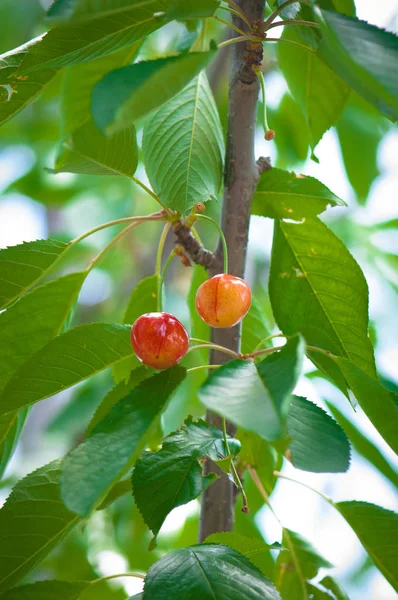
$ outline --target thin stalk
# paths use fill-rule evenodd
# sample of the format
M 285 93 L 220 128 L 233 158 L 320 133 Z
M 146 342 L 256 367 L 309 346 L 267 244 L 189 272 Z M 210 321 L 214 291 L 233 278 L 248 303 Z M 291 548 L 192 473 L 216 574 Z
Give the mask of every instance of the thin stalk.
M 268 42 L 281 42 L 295 45 L 300 47 L 314 54 L 316 53 L 315 51 L 308 47 L 298 42 L 292 41 L 294 40 L 289 40 L 282 38 L 270 38 L 268 37 L 263 41 Z
M 88 272 L 92 270 L 100 261 L 109 249 L 115 244 L 130 231 L 142 223 L 138 222 L 134 222 L 123 230 L 105 246 L 103 250 L 96 255 L 91 261 L 86 271 Z
M 199 338 L 195 338 L 191 337 L 190 340 L 190 342 L 195 342 L 204 344 L 208 345 L 207 344 L 211 343 L 210 341 L 201 339 Z
M 306 348 L 308 350 L 316 352 L 324 355 L 330 358 L 334 359 L 338 358 L 336 356 L 329 351 L 321 348 L 310 345 L 307 345 Z
M 299 1 L 304 4 L 306 4 L 309 2 L 306 0 L 287 0 L 271 13 L 271 15 L 265 20 L 263 26 L 265 32 L 270 26 L 278 15 L 280 15 L 286 7 L 295 2 Z
M 217 350 L 224 353 L 229 355 L 235 358 L 241 358 L 241 355 L 229 349 L 219 345 L 210 343 L 206 343 L 204 344 L 199 344 L 195 346 L 191 346 L 188 350 L 188 352 L 192 352 L 193 350 L 200 349 L 210 349 Z
M 157 306 L 158 312 L 162 312 L 162 293 L 161 282 L 162 268 L 161 264 L 162 260 L 162 256 L 166 239 L 169 231 L 171 227 L 171 223 L 167 223 L 164 227 L 160 238 L 157 252 L 156 261 L 155 272 L 157 276 L 158 280 L 157 297 Z
M 234 9 L 228 6 L 227 7 L 223 6 L 220 6 L 219 9 L 225 10 L 236 16 L 237 16 L 240 18 L 251 28 L 251 24 L 248 18 L 241 13 Z
M 231 469 L 236 484 L 242 495 L 242 499 L 243 503 L 241 511 L 242 510 L 246 515 L 249 511 L 249 509 L 246 495 L 240 478 L 235 466 L 232 457 L 231 462 Z M 231 453 L 229 447 L 227 432 L 226 425 L 226 419 L 222 416 L 222 424 L 223 440 L 225 445 L 227 456 L 231 456 Z
M 221 18 L 216 15 L 213 15 L 213 18 L 218 21 L 231 28 L 241 35 L 246 35 L 244 31 L 232 24 L 232 23 L 225 20 Z
M 144 580 L 146 575 L 136 572 L 133 573 L 124 573 L 106 576 L 96 579 L 90 582 L 90 584 L 95 584 L 100 582 L 123 577 L 130 577 L 139 578 Z
M 154 199 L 166 210 L 169 210 L 165 207 L 164 207 L 160 200 L 160 199 L 153 191 L 137 178 L 133 176 L 128 177 L 133 181 L 139 186 Z
M 255 70 L 257 77 L 259 81 L 262 95 L 263 111 L 263 124 L 265 139 L 268 140 L 273 139 L 275 135 L 275 131 L 271 130 L 268 124 L 267 117 L 266 99 L 265 86 L 264 77 L 261 68 Z
M 243 355 L 243 359 L 254 358 L 258 356 L 265 355 L 279 350 L 283 348 L 285 346 L 276 346 L 274 347 L 265 349 Z
M 223 47 L 241 42 L 248 41 L 254 41 L 259 42 L 263 41 L 259 38 L 253 36 L 243 35 L 245 36 L 240 36 L 229 39 L 219 43 L 217 47 L 219 48 L 219 49 Z
M 196 214 L 195 217 L 199 219 L 203 219 L 209 221 L 213 223 L 217 229 L 222 243 L 223 249 L 224 269 L 224 273 L 228 273 L 228 249 L 224 233 L 223 233 L 222 229 L 218 223 L 213 219 L 212 218 L 202 214 Z
M 321 497 L 332 506 L 335 507 L 333 500 L 329 497 L 323 494 L 317 490 L 313 488 L 307 484 L 285 475 L 278 471 L 274 471 L 273 473 L 275 477 L 277 477 L 300 485 L 306 488 L 315 493 Z
M 169 266 L 172 261 L 176 256 L 174 249 L 173 249 L 169 255 L 165 263 L 160 276 L 159 283 L 159 293 L 158 298 L 160 298 L 160 306 L 162 306 L 162 293 L 164 281 L 167 270 Z
M 222 365 L 215 365 L 210 364 L 206 365 L 202 365 L 195 367 L 194 367 L 187 369 L 187 373 L 188 373 L 204 369 L 216 369 L 220 367 Z
M 225 0 L 226 3 L 239 14 L 244 21 L 250 26 L 251 26 L 250 21 L 245 12 L 232 0 Z
M 280 337 L 285 337 L 285 338 L 289 337 L 284 335 L 285 334 L 278 333 L 280 334 L 276 334 L 268 336 L 260 341 L 253 350 L 253 352 L 256 352 L 258 348 L 259 348 L 266 342 L 272 339 Z
M 318 24 L 313 22 L 304 20 L 287 19 L 282 21 L 274 22 L 266 29 L 269 30 L 273 28 L 287 25 L 292 24 L 296 25 L 312 27 L 319 28 Z

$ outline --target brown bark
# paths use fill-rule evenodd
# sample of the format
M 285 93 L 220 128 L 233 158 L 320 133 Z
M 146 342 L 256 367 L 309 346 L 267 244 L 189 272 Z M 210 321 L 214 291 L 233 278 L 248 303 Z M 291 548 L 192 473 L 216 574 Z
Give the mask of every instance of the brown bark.
M 248 43 L 240 43 L 233 46 L 231 54 L 230 68 L 229 107 L 222 218 L 222 228 L 227 241 L 229 256 L 229 271 L 232 275 L 244 277 L 252 197 L 257 183 L 261 166 L 256 163 L 254 151 L 256 116 L 259 87 L 257 77 L 250 64 L 258 63 L 261 49 Z M 235 488 L 232 482 L 224 474 L 203 493 L 199 537 L 201 542 L 212 533 L 232 530 L 234 519 L 234 506 Z M 240 326 L 228 329 L 213 329 L 213 342 L 239 352 L 240 342 Z M 264 0 L 237 0 L 237 4 L 242 8 L 252 22 L 263 19 L 264 11 Z M 220 364 L 228 360 L 225 354 L 212 352 L 211 360 L 212 364 Z M 221 428 L 221 418 L 211 412 L 207 412 L 207 422 Z M 222 247 L 220 241 L 216 251 L 216 265 L 221 265 Z M 240 18 L 234 16 L 233 20 L 235 25 L 246 31 L 247 27 Z M 207 471 L 217 471 L 215 465 L 210 462 L 205 466 Z M 227 428 L 229 433 L 234 435 L 237 429 L 229 422 Z M 218 270 L 210 270 L 212 276 Z

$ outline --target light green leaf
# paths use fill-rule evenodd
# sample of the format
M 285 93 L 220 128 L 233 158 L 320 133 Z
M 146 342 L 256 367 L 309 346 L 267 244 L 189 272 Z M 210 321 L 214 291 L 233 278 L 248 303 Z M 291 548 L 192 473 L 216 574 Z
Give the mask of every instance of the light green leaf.
M 226 546 L 215 544 L 202 544 L 169 552 L 152 566 L 149 570 L 145 582 L 143 600 L 168 600 L 172 598 L 176 600 L 215 600 L 260 600 L 280 600 L 279 594 L 271 583 L 248 559 L 238 552 Z
M 16 485 L 0 512 L 0 548 L 7 550 L 0 557 L 0 594 L 15 584 L 34 568 L 71 529 L 77 523 L 79 518 L 68 511 L 61 501 L 58 482 L 60 461 L 58 460 L 47 465 L 28 475 Z M 33 518 L 26 518 L 30 514 Z
M 309 542 L 296 532 L 283 528 L 282 544 L 285 549 L 278 556 L 276 564 L 278 572 L 277 576 L 278 580 L 278 588 L 283 598 L 287 598 L 290 600 L 301 600 L 308 597 L 306 581 L 315 577 L 320 568 L 330 568 L 333 566 L 319 554 Z
M 260 345 L 261 341 L 272 334 L 269 329 L 264 315 L 259 303 L 254 296 L 252 298 L 252 302 L 249 310 L 242 323 L 242 331 L 241 352 L 244 354 L 252 352 L 256 349 L 261 349 L 272 346 L 271 340 Z
M 56 337 L 40 350 L 21 367 L 7 385 L 0 400 L 0 415 L 5 414 L 21 407 L 26 406 L 53 395 L 85 379 L 123 359 L 131 353 L 130 334 L 130 327 L 121 325 L 102 323 L 92 323 L 76 327 Z
M 131 126 L 108 137 L 103 134 L 92 121 L 88 121 L 74 132 L 72 136 L 64 142 L 63 149 L 56 159 L 55 168 L 49 171 L 55 173 L 68 172 L 93 175 L 119 175 L 130 177 L 134 176 L 138 163 L 138 151 L 135 128 Z
M 199 390 L 199 398 L 207 408 L 225 417 L 235 424 L 248 430 L 253 431 L 266 440 L 273 441 L 284 435 L 286 418 L 291 396 L 301 369 L 303 344 L 299 337 L 294 337 L 278 352 L 274 353 L 261 362 L 256 364 L 238 359 L 229 362 L 213 372 Z
M 205 543 L 210 544 L 222 544 L 232 548 L 250 560 L 250 561 L 262 571 L 263 565 L 263 558 L 264 554 L 269 554 L 269 550 L 281 550 L 282 548 L 279 543 L 271 544 L 272 545 L 266 544 L 263 540 L 255 538 L 250 538 L 236 533 L 229 532 L 217 533 L 211 535 L 206 538 Z
M 122 48 L 129 46 L 164 25 L 165 21 L 157 17 L 156 13 L 164 11 L 167 4 L 166 0 L 151 0 L 147 2 L 136 1 L 114 11 L 96 17 L 89 21 L 82 23 L 60 25 L 49 31 L 40 42 L 31 47 L 24 60 L 18 73 L 24 75 L 38 70 L 59 68 L 99 58 Z
M 330 576 L 326 576 L 320 581 L 320 585 L 329 590 L 333 593 L 335 600 L 349 600 L 347 595 L 340 585 L 335 579 Z
M 253 199 L 252 214 L 278 219 L 290 219 L 299 221 L 304 218 L 316 216 L 325 210 L 329 206 L 346 206 L 345 202 L 332 193 L 328 188 L 316 179 L 312 177 L 300 175 L 280 169 L 274 168 L 261 174 Z
M 28 414 L 28 409 L 26 408 L 0 417 L 0 481 L 6 468 L 14 453 L 16 447 L 23 427 Z
M 376 428 L 393 450 L 398 454 L 398 412 L 390 395 L 389 391 L 384 388 L 378 381 L 372 378 L 361 369 L 347 359 L 337 357 L 335 359 L 356 399 L 365 413 Z
M 133 492 L 136 503 L 146 523 L 156 537 L 166 517 L 175 507 L 185 504 L 200 495 L 217 477 L 213 474 L 203 476 L 200 460 L 207 456 L 216 462 L 228 456 L 222 437 L 222 432 L 214 427 L 210 427 L 203 421 L 194 422 L 189 418 L 182 427 L 165 438 L 161 449 L 155 453 L 146 452 L 137 462 L 132 476 Z M 239 451 L 240 445 L 236 440 L 230 438 L 229 450 L 235 454 Z
M 345 246 L 318 218 L 308 218 L 302 223 L 275 222 L 269 286 L 270 299 L 276 321 L 283 333 L 290 335 L 299 331 L 309 344 L 329 351 L 337 355 L 348 357 L 375 378 L 375 369 L 372 346 L 367 335 L 368 321 L 368 290 L 366 281 L 360 268 Z M 346 386 L 343 376 L 331 359 L 319 353 L 309 352 L 311 359 L 323 371 L 344 391 Z
M 105 74 L 117 68 L 126 66 L 132 62 L 137 55 L 141 46 L 141 40 L 133 45 L 92 61 L 75 65 L 66 69 L 62 90 L 61 101 L 61 107 L 63 122 L 63 134 L 70 134 L 83 125 L 92 118 L 91 113 L 91 99 L 92 91 L 96 83 L 102 79 Z
M 89 582 L 72 582 L 52 580 L 45 580 L 16 587 L 8 590 L 5 594 L 1 596 L 2 600 L 79 600 L 82 591 L 89 585 Z
M 317 55 L 298 46 L 286 43 L 279 43 L 277 49 L 279 65 L 293 96 L 303 111 L 310 133 L 311 146 L 314 149 L 326 131 L 337 122 L 348 99 L 349 93 L 349 88 L 346 83 L 323 62 Z M 282 37 L 287 40 L 303 43 L 297 32 L 292 27 L 285 30 Z
M 163 104 L 172 98 L 186 86 L 208 63 L 215 56 L 215 50 L 207 52 L 193 52 L 141 62 L 110 72 L 94 87 L 91 107 L 94 120 L 102 130 L 112 132 L 117 131 L 136 122 L 140 118 Z
M 398 474 L 375 445 L 354 425 L 352 421 L 347 418 L 337 407 L 326 401 L 327 406 L 337 421 L 341 426 L 348 436 L 351 443 L 357 452 L 359 453 L 377 469 L 398 489 Z
M 158 295 L 159 279 L 156 274 L 139 281 L 133 290 L 129 299 L 123 318 L 122 322 L 126 324 L 133 324 L 137 318 L 146 313 L 158 311 Z M 116 383 L 123 381 L 128 382 L 132 370 L 141 364 L 135 355 L 130 356 L 114 366 L 113 371 L 113 377 Z
M 166 17 L 169 19 L 185 20 L 186 19 L 199 19 L 212 16 L 221 3 L 221 0 L 171 0 L 170 5 L 166 12 Z
M 395 121 L 398 117 L 398 75 L 395 66 L 398 59 L 398 37 L 392 33 L 388 32 L 362 21 L 325 10 L 317 10 L 318 22 L 321 28 L 322 38 L 318 50 L 318 54 L 326 64 L 330 66 L 349 86 L 391 120 Z
M 0 125 L 6 121 L 18 112 L 37 96 L 56 75 L 57 70 L 53 69 L 39 70 L 33 75 L 21 78 L 17 73 L 17 70 L 29 50 L 34 46 L 40 43 L 42 35 L 23 45 L 0 56 Z
M 397 569 L 398 559 L 398 548 L 396 543 L 398 532 L 398 514 L 384 508 L 369 503 L 352 501 L 336 503 L 336 507 L 352 528 L 358 537 L 365 549 L 376 565 L 393 587 L 398 591 L 398 573 Z
M 338 473 L 347 471 L 350 463 L 350 448 L 348 440 L 344 432 L 336 422 L 322 409 L 306 399 L 294 395 L 288 413 L 288 434 L 292 439 L 289 445 L 291 455 L 288 457 L 296 468 L 317 473 Z
M 136 458 L 143 449 L 156 417 L 163 408 L 173 392 L 185 376 L 185 369 L 179 366 L 159 373 L 142 382 L 113 407 L 108 415 L 94 427 L 89 437 L 66 456 L 61 467 L 60 489 L 63 500 L 69 509 L 83 516 L 87 516 L 103 499 L 115 483 L 130 469 Z
M 144 159 L 146 170 L 153 189 L 160 197 L 163 204 L 182 213 L 186 212 L 198 202 L 206 202 L 217 197 L 222 180 L 224 148 L 221 125 L 216 107 L 206 75 L 202 73 L 176 96 L 153 114 L 144 127 L 143 141 Z
M 44 275 L 44 274 L 66 249 L 68 245 L 63 242 L 52 240 L 37 240 L 37 241 L 25 243 L 0 250 L 0 309 L 4 307 L 22 295 L 30 286 Z

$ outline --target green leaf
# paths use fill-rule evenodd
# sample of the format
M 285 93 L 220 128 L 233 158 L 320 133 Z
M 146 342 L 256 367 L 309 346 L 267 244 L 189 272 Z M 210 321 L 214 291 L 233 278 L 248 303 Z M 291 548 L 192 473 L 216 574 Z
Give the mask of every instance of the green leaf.
M 86 517 L 103 499 L 115 483 L 130 469 L 136 458 L 143 449 L 156 417 L 164 407 L 173 392 L 185 376 L 185 369 L 179 366 L 159 373 L 142 382 L 112 408 L 109 414 L 95 426 L 90 435 L 84 442 L 68 453 L 62 463 L 60 483 L 61 495 L 66 506 L 71 510 Z
M 269 554 L 269 550 L 281 550 L 282 548 L 279 543 L 271 544 L 272 545 L 266 544 L 263 540 L 255 538 L 251 538 L 235 533 L 226 532 L 222 533 L 216 533 L 211 535 L 206 538 L 205 543 L 210 544 L 221 544 L 232 548 L 247 558 L 257 567 L 262 571 L 263 565 L 263 557 L 265 554 Z
M 264 344 L 260 344 L 265 338 L 271 335 L 271 333 L 266 321 L 263 311 L 261 309 L 260 304 L 256 298 L 252 296 L 252 303 L 248 313 L 247 314 L 242 323 L 242 331 L 241 352 L 244 354 L 252 352 L 255 349 L 261 349 L 272 346 L 271 340 L 269 340 Z
M 135 128 L 131 126 L 107 137 L 102 133 L 92 121 L 88 121 L 74 132 L 72 136 L 64 142 L 63 149 L 56 159 L 55 168 L 49 172 L 58 173 L 67 172 L 94 175 L 119 175 L 130 177 L 134 176 L 138 163 L 138 151 Z
M 152 566 L 148 571 L 145 581 L 143 600 L 170 600 L 188 600 L 233 600 L 280 600 L 279 594 L 271 583 L 246 557 L 226 546 L 215 544 L 202 544 L 169 552 Z
M 381 117 L 376 110 L 353 92 L 341 118 L 336 125 L 338 135 L 345 168 L 349 180 L 356 193 L 358 199 L 361 203 L 365 203 L 372 184 L 380 173 L 377 162 L 378 147 L 388 128 L 388 121 Z
M 75 65 L 66 69 L 62 90 L 61 101 L 61 107 L 63 122 L 63 134 L 70 134 L 83 125 L 92 118 L 91 111 L 91 101 L 92 91 L 94 87 L 103 77 L 107 73 L 117 68 L 126 66 L 132 62 L 137 55 L 141 46 L 141 40 L 133 45 L 92 61 Z
M 6 468 L 14 453 L 21 433 L 28 414 L 28 409 L 26 408 L 0 417 L 0 481 Z
M 342 79 L 362 97 L 393 121 L 398 120 L 398 75 L 395 67 L 398 57 L 398 36 L 362 21 L 325 10 L 319 10 L 317 14 L 322 33 L 322 37 L 318 50 L 318 54 L 326 64 L 330 66 Z
M 138 317 L 146 313 L 158 311 L 159 277 L 155 274 L 139 281 L 133 290 L 129 299 L 122 321 L 123 323 L 132 325 Z M 128 382 L 132 370 L 141 364 L 136 356 L 133 354 L 113 367 L 113 376 L 116 383 L 123 381 Z
M 25 243 L 0 250 L 0 309 L 4 307 L 22 295 L 30 286 L 44 275 L 44 274 L 66 249 L 68 244 L 53 240 L 37 240 L 37 241 Z
M 156 13 L 163 11 L 166 4 L 165 0 L 153 0 L 143 3 L 139 1 L 124 3 L 124 11 L 117 7 L 112 15 L 112 10 L 89 21 L 82 23 L 60 25 L 49 31 L 40 42 L 31 47 L 24 59 L 18 73 L 23 75 L 42 69 L 59 68 L 99 58 L 122 48 L 129 46 L 164 25 L 165 21 L 157 17 Z
M 172 0 L 169 7 L 166 11 L 166 17 L 171 20 L 172 19 L 182 20 L 189 19 L 199 19 L 212 16 L 221 3 L 221 0 Z
M 326 402 L 328 408 L 349 437 L 351 443 L 357 452 L 359 453 L 377 469 L 398 489 L 398 474 L 375 445 L 348 419 L 344 415 L 337 407 L 330 403 Z
M 95 121 L 101 130 L 114 132 L 134 123 L 140 118 L 163 104 L 172 98 L 184 88 L 208 63 L 215 56 L 215 50 L 207 52 L 191 52 L 137 63 L 108 73 L 94 88 L 92 98 L 92 114 Z M 158 85 L 161 80 L 163 85 Z
M 82 591 L 90 584 L 87 582 L 71 582 L 52 580 L 45 580 L 16 587 L 8 590 L 5 594 L 1 596 L 2 600 L 79 600 Z
M 191 81 L 189 85 L 170 101 L 153 114 L 144 127 L 143 141 L 144 159 L 146 170 L 153 189 L 160 197 L 163 204 L 182 213 L 186 212 L 198 202 L 206 202 L 211 199 L 216 199 L 222 180 L 224 145 L 219 115 L 205 74 L 201 73 L 197 78 Z
M 7 553 L 0 555 L 0 594 L 15 584 L 34 568 L 71 529 L 78 521 L 78 517 L 69 512 L 61 501 L 58 482 L 60 461 L 57 460 L 29 474 L 16 485 L 0 512 L 0 548 L 5 549 Z
M 308 344 L 330 351 L 336 355 L 347 357 L 375 378 L 375 370 L 372 346 L 367 335 L 368 321 L 368 290 L 366 281 L 360 268 L 343 243 L 317 218 L 308 218 L 302 223 L 275 222 L 269 286 L 270 299 L 276 321 L 283 333 L 290 335 L 300 331 Z M 343 376 L 331 359 L 318 353 L 308 351 L 312 361 L 344 390 L 346 386 Z
M 284 433 L 287 414 L 292 392 L 294 388 L 301 369 L 303 346 L 302 340 L 298 337 L 294 337 L 278 352 L 274 353 L 261 362 L 256 364 L 238 359 L 230 361 L 212 373 L 199 390 L 199 398 L 207 408 L 225 417 L 235 424 L 248 430 L 253 431 L 266 440 L 272 441 L 281 437 Z
M 318 473 L 340 473 L 348 470 L 350 462 L 350 448 L 348 440 L 344 432 L 338 424 L 322 409 L 306 399 L 294 395 L 288 413 L 288 434 L 292 439 L 289 446 L 291 455 L 290 459 L 295 468 Z
M 290 600 L 301 600 L 308 597 L 306 581 L 315 577 L 321 568 L 330 568 L 333 566 L 321 556 L 309 542 L 296 532 L 283 528 L 282 545 L 286 550 L 281 551 L 276 561 L 278 584 L 278 588 L 283 598 L 287 598 Z
M 378 381 L 374 379 L 347 359 L 337 357 L 335 359 L 356 399 L 365 413 L 376 428 L 393 450 L 398 454 L 398 413 L 390 394 Z
M 130 327 L 121 325 L 102 323 L 92 323 L 76 327 L 58 336 L 41 349 L 21 367 L 7 385 L 0 400 L 0 415 L 6 414 L 21 407 L 26 406 L 53 395 L 85 379 L 123 359 L 131 353 L 130 334 Z
M 58 71 L 52 69 L 40 70 L 26 78 L 20 78 L 16 73 L 26 54 L 32 47 L 40 43 L 42 35 L 23 45 L 0 56 L 0 125 L 16 114 L 38 95 L 54 77 Z
M 272 168 L 271 170 L 263 172 L 260 177 L 253 199 L 252 213 L 258 215 L 275 219 L 290 219 L 299 221 L 304 218 L 316 216 L 325 210 L 329 206 L 346 206 L 346 203 L 332 193 L 329 189 L 316 179 L 312 177 L 300 175 L 280 169 Z
M 185 504 L 200 495 L 216 478 L 214 474 L 203 476 L 200 460 L 207 456 L 216 462 L 227 456 L 226 450 L 222 437 L 222 432 L 214 427 L 210 427 L 203 421 L 194 422 L 189 417 L 182 427 L 165 438 L 161 449 L 154 453 L 146 452 L 137 462 L 132 476 L 133 492 L 136 503 L 146 523 L 156 537 L 166 517 L 175 507 Z M 240 445 L 236 440 L 230 438 L 230 450 L 234 455 L 239 451 Z
M 335 600 L 349 600 L 347 595 L 340 585 L 335 579 L 330 576 L 326 576 L 320 581 L 320 585 L 329 590 L 333 593 Z
M 247 431 L 238 427 L 237 436 L 241 443 L 241 450 L 238 458 L 239 464 L 245 469 L 250 466 L 255 469 L 259 477 L 267 492 L 271 493 L 277 478 L 274 475 L 274 471 L 279 469 L 279 462 L 281 459 L 276 450 L 273 446 L 260 437 L 255 433 Z M 261 501 L 263 505 L 263 499 Z
M 317 3 L 322 9 L 333 10 L 341 14 L 344 14 L 348 16 L 355 16 L 356 14 L 355 0 L 321 0 Z
M 335 73 L 314 53 L 294 45 L 286 43 L 279 43 L 277 49 L 279 65 L 293 96 L 303 111 L 310 133 L 311 147 L 314 149 L 326 131 L 337 122 L 348 99 L 349 93 L 349 86 Z M 285 30 L 282 37 L 287 40 L 302 43 L 301 37 L 291 27 Z
M 286 168 L 297 163 L 305 161 L 308 154 L 309 144 L 309 132 L 305 118 L 298 104 L 288 92 L 283 97 L 278 107 L 274 109 L 267 107 L 268 121 L 277 134 L 274 140 L 277 152 L 277 158 L 275 164 L 276 167 Z
M 353 502 L 342 502 L 335 504 L 336 507 L 352 528 L 358 537 L 365 549 L 376 565 L 393 587 L 398 591 L 398 573 L 397 569 L 398 559 L 398 548 L 396 542 L 398 531 L 398 514 L 376 505 L 364 502 L 351 501 Z

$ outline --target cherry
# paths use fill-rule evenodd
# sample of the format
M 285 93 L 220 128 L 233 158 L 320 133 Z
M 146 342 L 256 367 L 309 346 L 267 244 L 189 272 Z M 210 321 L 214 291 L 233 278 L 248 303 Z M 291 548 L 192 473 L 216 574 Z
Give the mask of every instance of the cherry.
M 198 313 L 205 322 L 213 327 L 220 328 L 226 328 L 231 327 L 240 322 L 249 310 L 251 303 L 251 292 L 247 283 L 240 278 L 227 274 L 221 274 L 213 277 L 204 282 L 198 289 L 196 297 L 196 308 Z
M 131 330 L 131 341 L 133 349 L 138 359 L 144 364 L 159 370 L 169 368 L 177 364 L 184 356 L 188 349 L 189 343 L 189 339 L 187 331 L 178 319 L 169 313 L 161 312 L 154 312 L 145 314 L 139 317 L 134 323 Z

